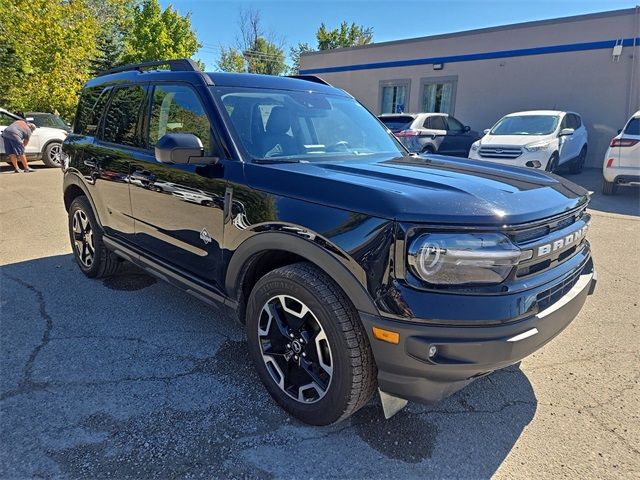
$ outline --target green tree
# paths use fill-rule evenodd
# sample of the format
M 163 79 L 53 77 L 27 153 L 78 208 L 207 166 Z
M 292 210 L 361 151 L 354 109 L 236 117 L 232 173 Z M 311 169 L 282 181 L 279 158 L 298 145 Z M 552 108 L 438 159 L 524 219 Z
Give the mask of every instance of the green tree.
M 339 28 L 328 30 L 322 22 L 316 33 L 316 37 L 318 44 L 318 50 L 324 50 L 365 45 L 373 42 L 373 28 L 360 26 L 353 23 L 349 26 L 346 22 L 342 22 Z
M 144 0 L 134 7 L 131 18 L 131 28 L 126 34 L 122 63 L 134 63 L 166 59 L 183 58 L 190 58 L 201 46 L 191 27 L 190 13 L 183 17 L 169 5 L 163 12 L 157 0 Z
M 246 72 L 245 58 L 242 53 L 235 48 L 231 47 L 228 48 L 222 47 L 220 51 L 220 55 L 217 64 L 218 69 L 222 71 L 239 73 Z
M 91 73 L 94 75 L 111 68 L 122 63 L 125 46 L 126 33 L 131 30 L 133 10 L 138 0 L 87 0 L 90 12 L 98 22 L 98 26 L 96 34 L 96 42 L 97 56 L 91 60 Z
M 293 62 L 291 69 L 291 74 L 295 75 L 299 74 L 300 66 L 300 56 L 305 53 L 315 51 L 308 43 L 298 43 L 298 45 L 290 48 L 290 56 Z
M 276 75 L 281 75 L 287 72 L 283 42 L 278 40 L 273 34 L 266 33 L 262 26 L 260 11 L 253 9 L 244 9 L 240 11 L 238 24 L 239 30 L 236 40 L 236 45 L 232 47 L 221 47 L 217 65 L 220 70 L 231 72 L 243 72 Z
M 85 0 L 14 0 L 0 2 L 0 79 L 0 104 L 14 110 L 28 110 L 59 111 L 63 117 L 71 118 L 75 110 L 78 92 L 89 75 L 89 60 L 96 54 L 95 35 L 97 24 L 95 18 L 90 14 Z

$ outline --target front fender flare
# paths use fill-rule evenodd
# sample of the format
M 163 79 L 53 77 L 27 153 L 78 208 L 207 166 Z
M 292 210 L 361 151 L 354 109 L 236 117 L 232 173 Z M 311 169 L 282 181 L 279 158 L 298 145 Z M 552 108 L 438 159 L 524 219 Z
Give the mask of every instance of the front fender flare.
M 364 272 L 359 276 L 357 270 L 361 268 L 354 261 L 347 258 L 346 263 L 352 262 L 351 269 L 335 254 L 315 243 L 292 234 L 277 232 L 264 232 L 256 235 L 244 241 L 236 250 L 230 260 L 225 279 L 225 286 L 227 294 L 234 299 L 239 299 L 245 267 L 254 256 L 268 250 L 277 250 L 296 254 L 317 266 L 337 282 L 353 303 L 357 310 L 374 315 L 379 314 L 374 302 L 362 282 L 357 277 L 361 277 L 366 282 Z

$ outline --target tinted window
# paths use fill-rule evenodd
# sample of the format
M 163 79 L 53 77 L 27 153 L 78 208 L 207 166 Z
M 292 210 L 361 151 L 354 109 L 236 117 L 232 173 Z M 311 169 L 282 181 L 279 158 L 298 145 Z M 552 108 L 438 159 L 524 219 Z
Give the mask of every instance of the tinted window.
M 0 113 L 0 126 L 8 126 L 12 124 L 15 120 L 14 118 L 4 113 Z
M 104 87 L 94 87 L 83 90 L 80 98 L 73 128 L 74 133 L 85 135 L 96 135 L 98 124 L 108 96 Z
M 384 117 L 380 117 L 380 119 L 390 130 L 395 132 L 403 130 L 409 128 L 411 124 L 414 120 L 414 118 L 410 116 L 386 116 Z
M 625 128 L 624 133 L 629 135 L 633 135 L 640 136 L 640 118 L 634 118 L 630 120 Z
M 307 161 L 339 158 L 343 160 L 381 153 L 399 155 L 402 149 L 396 139 L 364 108 L 352 98 L 339 95 L 329 95 L 315 92 L 299 91 L 244 89 L 225 87 L 216 87 L 211 90 L 217 95 L 234 128 L 236 137 L 253 157 L 259 159 L 285 157 Z
M 33 123 L 38 127 L 45 127 L 62 129 L 66 129 L 68 127 L 60 117 L 53 114 L 33 114 L 27 112 L 24 116 L 33 118 Z
M 163 135 L 171 133 L 192 133 L 202 140 L 205 152 L 210 152 L 210 124 L 203 107 L 196 93 L 190 87 L 173 85 L 155 86 L 154 91 L 152 108 L 149 129 L 149 147 L 153 148 L 157 142 Z
M 581 127 L 582 125 L 580 116 L 576 115 L 577 114 L 572 114 L 574 126 L 573 128 L 577 129 Z
M 141 107 L 143 103 L 145 94 L 144 89 L 140 86 L 133 86 L 116 89 L 108 108 L 105 119 L 103 135 L 102 137 L 104 141 L 123 145 L 139 147 L 142 146 L 137 133 L 138 120 Z
M 555 130 L 560 117 L 553 115 L 523 115 L 521 116 L 513 116 L 503 117 L 493 128 L 490 133 L 493 135 L 544 135 L 552 133 Z
M 429 116 L 425 121 L 423 125 L 425 129 L 442 130 L 447 130 L 448 128 L 447 123 L 445 117 L 441 116 Z
M 454 131 L 456 132 L 460 132 L 464 131 L 464 125 L 456 119 L 450 116 L 446 118 L 446 119 L 448 126 L 448 130 Z

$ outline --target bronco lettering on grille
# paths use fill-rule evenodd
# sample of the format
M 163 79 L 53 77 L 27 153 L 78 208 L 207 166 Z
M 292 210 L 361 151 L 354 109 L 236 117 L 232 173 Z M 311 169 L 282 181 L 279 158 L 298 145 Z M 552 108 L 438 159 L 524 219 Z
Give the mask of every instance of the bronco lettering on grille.
M 577 243 L 582 239 L 583 239 L 587 232 L 588 225 L 586 225 L 578 230 L 564 237 L 558 239 L 553 242 L 539 246 L 537 249 L 537 256 L 544 256 L 561 249 Z

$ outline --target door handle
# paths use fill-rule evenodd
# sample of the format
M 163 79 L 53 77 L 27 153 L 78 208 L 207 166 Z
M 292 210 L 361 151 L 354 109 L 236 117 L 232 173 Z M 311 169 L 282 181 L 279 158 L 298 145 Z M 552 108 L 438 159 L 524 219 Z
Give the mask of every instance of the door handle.
M 97 166 L 97 162 L 93 160 L 84 160 L 83 162 L 85 166 L 92 168 L 96 168 Z

